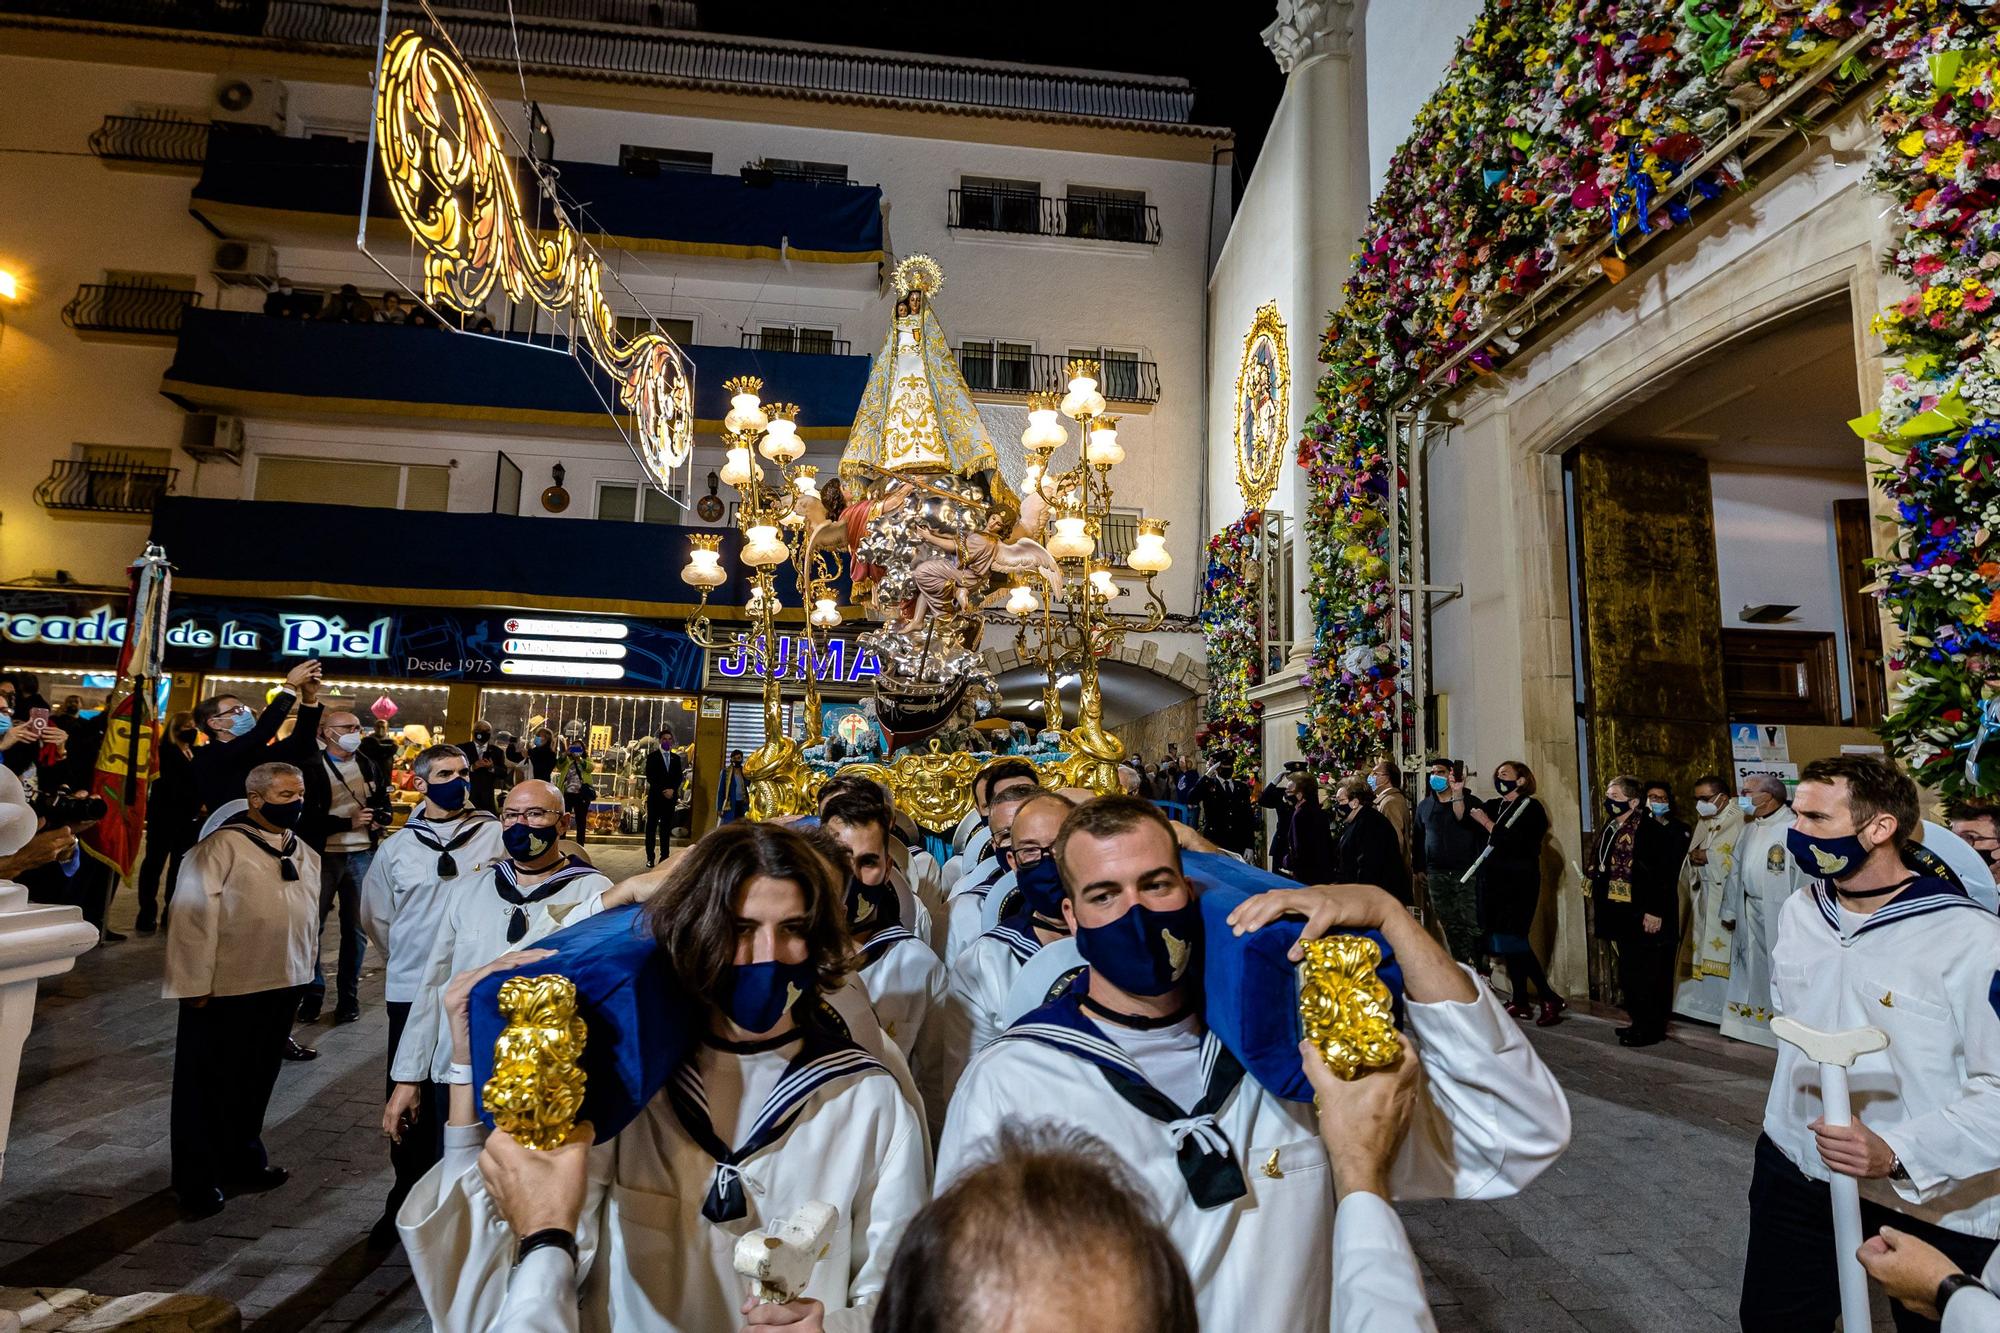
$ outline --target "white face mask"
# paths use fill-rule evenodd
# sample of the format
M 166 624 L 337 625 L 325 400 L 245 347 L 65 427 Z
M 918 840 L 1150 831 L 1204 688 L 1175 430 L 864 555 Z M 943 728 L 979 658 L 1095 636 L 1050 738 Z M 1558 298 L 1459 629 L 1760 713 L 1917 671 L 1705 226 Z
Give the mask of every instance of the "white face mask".
M 333 745 L 343 753 L 351 755 L 357 751 L 363 738 L 357 733 L 344 733 L 336 737 Z
M 1721 807 L 1718 803 L 1707 800 L 1697 800 L 1696 809 L 1699 815 L 1704 818 L 1712 818 L 1718 814 Z

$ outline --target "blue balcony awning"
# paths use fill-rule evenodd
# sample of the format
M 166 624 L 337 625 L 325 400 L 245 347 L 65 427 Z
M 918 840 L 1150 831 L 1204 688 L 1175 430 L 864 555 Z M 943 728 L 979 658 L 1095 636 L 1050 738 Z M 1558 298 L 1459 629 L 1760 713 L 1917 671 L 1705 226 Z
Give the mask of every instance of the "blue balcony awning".
M 482 335 L 407 326 L 347 324 L 270 317 L 260 314 L 189 309 L 182 319 L 174 359 L 162 381 L 162 393 L 188 407 L 248 412 L 331 413 L 416 417 L 454 423 L 486 421 L 578 429 L 613 429 L 616 388 L 586 356 L 569 356 L 566 343 Z M 870 358 L 697 345 L 684 349 L 694 364 L 697 430 L 717 434 L 729 407 L 724 381 L 746 373 L 764 378 L 767 398 L 800 404 L 802 437 L 843 440 L 850 429 L 867 377 Z
M 351 602 L 444 607 L 500 607 L 678 619 L 694 612 L 697 592 L 679 579 L 695 533 L 716 534 L 720 529 L 566 518 L 529 518 L 489 513 L 415 512 L 370 507 L 178 497 L 163 497 L 155 508 L 150 536 L 174 562 L 175 590 L 220 596 L 329 598 Z M 723 532 L 723 564 L 733 578 L 711 594 L 711 607 L 724 618 L 747 601 L 750 590 L 739 555 L 740 534 Z M 775 570 L 788 621 L 802 624 L 790 565 Z M 850 594 L 843 575 L 835 593 L 844 606 Z
M 884 257 L 880 187 L 778 180 L 756 188 L 733 176 L 668 171 L 652 177 L 631 176 L 617 166 L 582 162 L 555 162 L 560 188 L 581 210 L 572 220 L 593 243 L 631 250 L 825 263 L 873 263 Z M 210 133 L 202 172 L 192 191 L 190 211 L 220 229 L 268 226 L 275 220 L 352 229 L 358 219 L 366 144 L 326 138 L 294 138 L 218 126 Z M 369 215 L 396 229 L 383 234 L 404 240 L 377 165 Z M 522 198 L 536 200 L 540 192 L 528 188 Z M 554 226 L 553 215 L 539 224 Z

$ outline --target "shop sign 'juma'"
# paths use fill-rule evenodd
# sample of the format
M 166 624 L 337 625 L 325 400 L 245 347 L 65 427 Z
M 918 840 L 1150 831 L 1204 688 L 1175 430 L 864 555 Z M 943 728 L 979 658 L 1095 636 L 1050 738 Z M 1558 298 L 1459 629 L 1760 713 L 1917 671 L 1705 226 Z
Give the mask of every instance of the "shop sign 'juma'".
M 763 638 L 738 642 L 734 651 L 717 659 L 714 666 L 718 675 L 733 679 L 751 676 L 799 680 L 810 677 L 822 683 L 856 683 L 873 680 L 880 675 L 880 663 L 872 649 L 838 638 L 831 640 L 823 650 L 816 650 L 805 637 L 779 636 L 775 663 L 768 662 Z

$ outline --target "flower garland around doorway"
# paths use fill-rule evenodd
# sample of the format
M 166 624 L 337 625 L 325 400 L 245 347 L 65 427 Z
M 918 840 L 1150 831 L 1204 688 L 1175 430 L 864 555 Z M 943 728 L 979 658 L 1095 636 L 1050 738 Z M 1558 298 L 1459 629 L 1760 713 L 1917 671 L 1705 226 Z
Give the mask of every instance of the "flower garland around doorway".
M 1201 617 L 1211 683 L 1204 705 L 1204 723 L 1196 735 L 1205 760 L 1220 761 L 1231 774 L 1248 780 L 1261 777 L 1261 705 L 1249 698 L 1249 692 L 1263 677 L 1259 655 L 1259 564 L 1257 541 L 1262 514 L 1247 513 L 1210 538 L 1203 584 Z

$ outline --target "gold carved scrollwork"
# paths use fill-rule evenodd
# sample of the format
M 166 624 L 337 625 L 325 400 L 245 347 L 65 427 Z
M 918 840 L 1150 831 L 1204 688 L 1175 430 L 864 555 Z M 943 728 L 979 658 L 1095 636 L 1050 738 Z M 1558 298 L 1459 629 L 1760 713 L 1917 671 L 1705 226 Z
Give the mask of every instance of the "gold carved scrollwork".
M 1380 948 L 1371 940 L 1356 936 L 1330 936 L 1304 942 L 1305 960 L 1300 966 L 1300 1014 L 1306 1036 L 1319 1050 L 1331 1070 L 1341 1079 L 1352 1079 L 1364 1070 L 1393 1063 L 1402 1046 L 1393 1022 L 1392 996 L 1375 971 L 1382 961 Z
M 513 301 L 531 300 L 555 315 L 573 311 L 590 354 L 619 385 L 620 402 L 633 413 L 641 461 L 663 487 L 668 471 L 686 462 L 693 444 L 689 365 L 670 339 L 652 330 L 627 339 L 617 331 L 611 308 L 603 296 L 600 264 L 560 213 L 554 230 L 537 230 L 523 205 L 515 163 L 504 152 L 504 135 L 478 79 L 448 50 L 407 29 L 391 39 L 384 51 L 375 107 L 378 156 L 391 201 L 423 254 L 425 298 L 468 313 L 481 309 L 497 283 Z
M 1290 374 L 1286 327 L 1274 300 L 1258 308 L 1246 337 L 1234 396 L 1236 473 L 1239 489 L 1249 510 L 1262 509 L 1275 490 L 1289 444 Z
M 938 832 L 952 831 L 972 808 L 972 781 L 980 771 L 1003 758 L 967 752 L 945 752 L 933 741 L 929 752 L 901 754 L 889 763 L 851 763 L 840 766 L 840 776 L 866 778 L 890 790 L 897 811 L 908 814 L 919 826 Z M 751 796 L 751 818 L 765 819 L 813 812 L 826 777 L 804 761 L 795 744 L 767 770 L 759 764 L 764 748 L 747 757 L 745 769 Z M 1040 785 L 1053 790 L 1068 786 L 1085 786 L 1097 791 L 1116 790 L 1115 766 L 1105 767 L 1078 755 L 1061 762 L 1035 762 Z M 1101 768 L 1104 785 L 1097 785 Z
M 769 740 L 745 758 L 745 776 L 750 798 L 750 819 L 765 820 L 812 812 L 814 797 L 821 782 L 814 770 L 804 762 L 798 745 L 788 737 L 780 736 Z
M 586 1037 L 586 1024 L 577 1014 L 577 994 L 569 978 L 553 975 L 510 978 L 499 988 L 499 1007 L 508 1024 L 495 1042 L 493 1072 L 483 1090 L 482 1103 L 497 1125 L 530 1149 L 546 1150 L 562 1145 L 581 1111 L 586 1079 L 580 1064 Z

